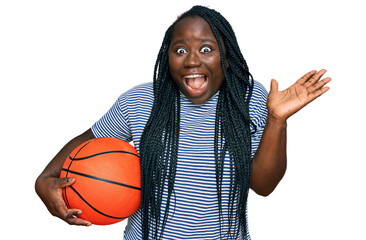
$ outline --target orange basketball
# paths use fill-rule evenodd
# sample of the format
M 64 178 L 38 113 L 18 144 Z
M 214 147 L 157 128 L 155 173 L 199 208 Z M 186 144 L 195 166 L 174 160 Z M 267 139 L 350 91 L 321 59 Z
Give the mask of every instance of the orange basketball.
M 141 181 L 140 164 L 136 149 L 128 143 L 120 139 L 107 137 L 105 138 L 97 138 L 87 141 L 76 148 L 65 161 L 60 176 L 61 178 L 68 177 L 73 177 L 77 180 L 70 186 L 63 189 L 63 197 L 68 207 L 79 209 L 83 212 L 79 217 L 98 225 L 104 225 L 116 223 L 126 218 L 135 212 L 139 207 L 141 203 Z

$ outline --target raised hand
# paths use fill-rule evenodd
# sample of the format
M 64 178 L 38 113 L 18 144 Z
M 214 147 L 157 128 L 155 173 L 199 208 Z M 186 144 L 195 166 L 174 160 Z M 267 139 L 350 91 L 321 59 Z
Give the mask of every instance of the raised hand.
M 329 86 L 324 86 L 331 81 L 331 77 L 327 77 L 321 80 L 322 76 L 327 72 L 323 69 L 317 72 L 316 70 L 309 72 L 299 79 L 293 85 L 286 89 L 282 91 L 278 91 L 278 82 L 272 78 L 271 87 L 268 98 L 267 102 L 268 116 L 284 122 L 291 116 L 309 103 L 329 90 Z

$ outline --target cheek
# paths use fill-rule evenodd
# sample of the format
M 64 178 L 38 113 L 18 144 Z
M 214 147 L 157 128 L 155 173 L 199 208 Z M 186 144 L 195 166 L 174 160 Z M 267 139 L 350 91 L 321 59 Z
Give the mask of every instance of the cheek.
M 221 59 L 216 57 L 217 58 L 213 58 L 211 61 L 207 62 L 207 66 L 210 68 L 213 75 L 214 81 L 218 83 L 221 83 L 223 81 L 224 75 L 221 64 Z
M 207 58 L 206 57 L 206 62 L 207 66 L 208 66 L 215 71 L 218 69 L 221 69 L 221 60 L 220 53 L 218 52 L 214 52 L 216 53 L 212 55 Z
M 180 89 L 182 86 L 181 87 L 182 83 L 183 82 L 179 81 L 179 73 L 178 75 L 179 69 L 179 64 L 177 64 L 177 60 L 173 57 L 172 59 L 169 55 L 168 63 L 169 65 L 169 71 L 171 76 L 173 80 L 178 86 Z
M 182 59 L 178 57 L 173 54 L 169 54 L 168 56 L 168 60 L 169 68 L 172 70 L 178 70 L 180 67 L 182 63 Z
M 171 53 L 168 53 L 168 64 L 170 69 L 172 69 L 174 60 L 174 58 Z

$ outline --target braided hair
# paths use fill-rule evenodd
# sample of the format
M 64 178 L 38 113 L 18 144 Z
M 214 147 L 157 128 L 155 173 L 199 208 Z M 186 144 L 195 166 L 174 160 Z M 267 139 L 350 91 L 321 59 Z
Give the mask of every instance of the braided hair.
M 215 124 L 214 150 L 216 170 L 216 180 L 219 214 L 220 235 L 225 234 L 228 239 L 236 239 L 240 231 L 244 234 L 247 230 L 246 217 L 245 212 L 251 176 L 251 132 L 250 127 L 252 123 L 249 116 L 249 102 L 252 94 L 253 80 L 245 60 L 242 55 L 233 30 L 228 21 L 217 11 L 201 6 L 195 6 L 180 16 L 167 30 L 155 64 L 153 90 L 154 88 L 154 100 L 150 116 L 141 138 L 140 149 L 142 184 L 142 199 L 141 203 L 142 217 L 142 233 L 143 239 L 149 239 L 149 233 L 153 239 L 161 238 L 168 218 L 174 186 L 177 164 L 180 121 L 180 98 L 179 89 L 170 74 L 168 58 L 168 52 L 175 24 L 186 17 L 201 17 L 209 24 L 219 46 L 222 69 L 224 73 L 225 79 L 220 89 L 217 105 Z M 230 177 L 228 229 L 228 233 L 221 233 L 222 219 L 222 187 L 224 160 L 227 153 L 229 154 L 230 164 Z M 162 206 L 163 194 L 166 187 L 167 195 L 166 205 Z M 165 211 L 163 216 L 160 215 L 162 207 Z M 224 55 L 224 45 L 226 50 Z M 226 59 L 229 67 L 226 65 Z

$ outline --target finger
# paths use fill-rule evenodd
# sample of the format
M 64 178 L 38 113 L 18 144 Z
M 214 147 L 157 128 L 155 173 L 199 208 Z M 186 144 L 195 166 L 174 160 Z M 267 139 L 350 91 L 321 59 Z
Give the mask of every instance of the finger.
M 314 100 L 322 95 L 330 89 L 331 88 L 327 86 L 325 87 L 324 87 L 318 90 L 313 93 L 309 94 L 309 102 L 313 101 Z
M 304 83 L 304 87 L 308 87 L 318 82 L 321 78 L 327 71 L 324 69 L 323 69 L 319 71 L 310 78 L 309 80 Z
M 329 77 L 325 78 L 313 85 L 308 88 L 309 93 L 313 93 L 318 90 L 322 88 L 328 83 L 332 80 L 330 79 L 332 78 Z
M 311 71 L 307 73 L 298 80 L 297 83 L 301 84 L 302 85 L 312 77 L 312 76 L 318 71 L 315 70 Z
M 75 178 L 61 178 L 56 180 L 58 181 L 57 183 L 60 188 L 63 188 L 71 185 L 75 182 Z
M 270 92 L 277 92 L 278 90 L 278 85 L 279 85 L 277 81 L 274 79 L 271 80 Z
M 70 217 L 72 218 L 68 218 L 68 220 L 66 222 L 71 225 L 87 226 L 91 226 L 93 224 L 90 222 L 77 217 Z
M 66 219 L 69 215 L 69 210 L 62 196 L 63 195 L 59 196 L 58 196 L 51 205 L 51 210 L 52 215 L 53 215 L 62 219 Z
M 82 214 L 82 211 L 79 209 L 68 209 L 65 216 L 64 220 L 69 224 L 72 225 L 76 225 L 91 226 L 92 224 L 92 223 L 88 221 L 78 217 L 76 216 Z
M 75 217 L 78 215 L 82 214 L 82 211 L 79 209 L 67 209 L 64 215 L 64 219 Z
M 51 214 L 63 220 L 69 224 L 72 225 L 77 225 L 90 226 L 91 224 L 91 222 L 85 220 L 77 217 L 77 215 L 83 214 L 81 213 L 83 212 L 79 209 L 68 209 L 64 201 L 57 201 L 54 206 L 54 211 L 50 212 L 53 213 Z

